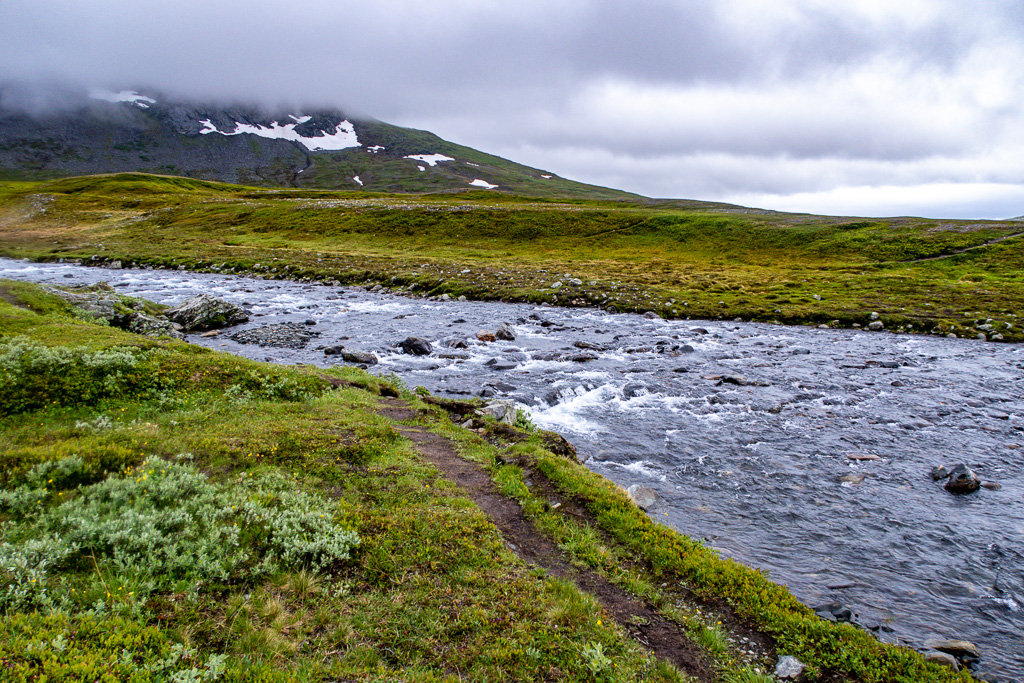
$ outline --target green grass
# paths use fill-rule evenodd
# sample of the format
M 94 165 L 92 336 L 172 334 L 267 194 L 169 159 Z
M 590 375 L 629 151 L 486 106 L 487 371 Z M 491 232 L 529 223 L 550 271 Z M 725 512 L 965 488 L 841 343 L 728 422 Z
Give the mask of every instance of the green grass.
M 433 468 L 420 461 L 387 419 L 376 415 L 381 381 L 355 370 L 330 371 L 345 384 L 336 390 L 313 369 L 279 368 L 209 352 L 172 340 L 145 339 L 75 318 L 57 306 L 42 315 L 0 301 L 0 385 L 5 393 L 0 429 L 0 553 L 5 561 L 0 572 L 0 654 L 8 680 L 156 680 L 408 680 L 592 680 L 597 651 L 614 662 L 602 680 L 680 681 L 608 621 L 591 598 L 522 564 L 506 547 L 486 517 Z M 16 303 L 47 298 L 22 287 Z M 42 369 L 47 382 L 36 382 L 26 368 Z
M 1024 341 L 1019 325 L 1024 305 L 1024 254 L 1020 222 L 842 218 L 760 212 L 698 202 L 613 201 L 520 197 L 484 192 L 409 195 L 308 190 L 265 190 L 171 177 L 123 174 L 34 183 L 0 184 L 0 255 L 39 259 L 92 258 L 158 266 L 242 272 L 262 276 L 353 283 L 376 282 L 402 290 L 480 298 L 610 307 L 622 311 L 654 311 L 665 317 L 750 320 L 846 327 L 867 324 L 875 311 L 892 331 L 977 336 L 983 324 L 1006 341 Z

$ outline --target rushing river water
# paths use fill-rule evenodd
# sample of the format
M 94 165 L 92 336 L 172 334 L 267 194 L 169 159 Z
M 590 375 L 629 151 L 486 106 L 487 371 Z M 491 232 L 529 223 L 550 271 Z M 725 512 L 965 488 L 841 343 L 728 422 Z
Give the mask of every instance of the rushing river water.
M 239 344 L 227 338 L 235 329 L 213 338 L 188 337 L 194 343 L 266 361 L 328 365 L 341 361 L 316 348 L 336 344 L 378 355 L 374 373 L 397 373 L 410 386 L 421 385 L 440 395 L 491 395 L 514 399 L 529 410 L 535 423 L 568 436 L 591 469 L 624 486 L 639 483 L 656 490 L 665 498 L 658 520 L 745 563 L 763 569 L 807 604 L 842 603 L 857 613 L 860 624 L 882 625 L 879 636 L 917 647 L 928 637 L 956 637 L 974 641 L 983 651 L 981 670 L 999 680 L 1024 680 L 1024 347 L 975 341 L 734 322 L 670 321 L 596 311 L 511 304 L 413 299 L 346 288 L 177 271 L 107 270 L 60 264 L 34 264 L 0 259 L 0 277 L 66 285 L 108 281 L 121 293 L 173 304 L 202 291 L 248 307 L 253 317 L 241 330 L 274 323 L 314 321 L 318 336 L 302 351 Z M 948 493 L 928 475 L 933 465 L 962 463 L 1002 488 L 961 496 Z M 411 335 L 430 340 L 435 353 L 421 358 L 402 354 L 393 344 Z M 483 344 L 474 336 L 482 327 L 493 332 L 502 321 L 512 323 L 516 341 Z M 467 340 L 466 349 L 449 349 L 441 342 L 455 338 Z

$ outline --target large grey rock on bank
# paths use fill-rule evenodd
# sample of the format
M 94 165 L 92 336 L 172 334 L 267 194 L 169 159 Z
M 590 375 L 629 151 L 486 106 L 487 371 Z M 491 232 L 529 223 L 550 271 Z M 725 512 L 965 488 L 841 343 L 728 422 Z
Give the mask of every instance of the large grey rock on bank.
M 981 658 L 981 652 L 975 644 L 969 641 L 952 639 L 927 639 L 924 643 L 924 647 L 931 650 L 935 650 L 947 653 L 957 657 L 966 657 Z
M 645 511 L 651 511 L 660 507 L 664 500 L 656 490 L 640 485 L 632 485 L 627 490 L 627 492 L 633 502 L 640 508 Z
M 783 656 L 778 661 L 775 672 L 775 676 L 781 680 L 797 680 L 803 673 L 806 667 L 801 661 L 794 657 L 790 656 Z
M 205 330 L 222 328 L 247 322 L 249 318 L 246 312 L 240 307 L 207 294 L 200 294 L 165 312 L 168 319 L 182 326 L 185 331 Z
M 505 400 L 497 400 L 489 403 L 480 410 L 482 414 L 490 416 L 500 422 L 511 425 L 515 423 L 517 412 L 513 401 Z
M 121 316 L 115 316 L 115 322 L 116 326 L 134 333 L 146 336 L 167 336 L 179 339 L 184 339 L 184 334 L 177 330 L 175 324 L 166 319 L 150 316 L 140 312 L 134 312 Z

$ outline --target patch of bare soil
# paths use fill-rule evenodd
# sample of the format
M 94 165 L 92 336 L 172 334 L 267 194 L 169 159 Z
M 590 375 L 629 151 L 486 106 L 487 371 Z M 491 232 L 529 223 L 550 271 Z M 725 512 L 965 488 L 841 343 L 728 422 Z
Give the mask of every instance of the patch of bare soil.
M 418 452 L 461 488 L 488 516 L 502 534 L 509 547 L 524 560 L 543 568 L 555 577 L 573 582 L 582 590 L 593 596 L 615 620 L 619 623 L 640 643 L 687 674 L 701 681 L 710 681 L 713 677 L 712 666 L 699 647 L 689 640 L 679 625 L 663 617 L 656 609 L 616 586 L 598 573 L 572 567 L 554 543 L 537 531 L 517 503 L 498 492 L 486 472 L 477 465 L 461 458 L 448 440 L 419 427 L 399 425 L 395 428 L 414 443 Z M 381 413 L 396 420 L 410 419 L 416 414 L 399 401 L 386 401 Z

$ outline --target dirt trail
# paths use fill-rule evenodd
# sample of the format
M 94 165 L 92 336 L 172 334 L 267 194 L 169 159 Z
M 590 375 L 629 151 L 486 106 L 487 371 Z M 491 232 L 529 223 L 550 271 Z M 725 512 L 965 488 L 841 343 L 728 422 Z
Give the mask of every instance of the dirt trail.
M 395 429 L 414 443 L 418 452 L 464 490 L 467 495 L 484 511 L 499 530 L 511 549 L 525 561 L 546 569 L 552 576 L 574 582 L 581 590 L 593 596 L 616 621 L 640 643 L 687 674 L 701 681 L 710 681 L 713 677 L 712 666 L 699 647 L 687 638 L 680 626 L 664 617 L 649 605 L 616 586 L 599 574 L 573 567 L 554 543 L 538 532 L 517 503 L 499 493 L 484 470 L 477 465 L 461 458 L 449 441 L 420 427 L 397 425 Z M 399 421 L 412 419 L 416 414 L 397 399 L 387 400 L 381 414 Z

